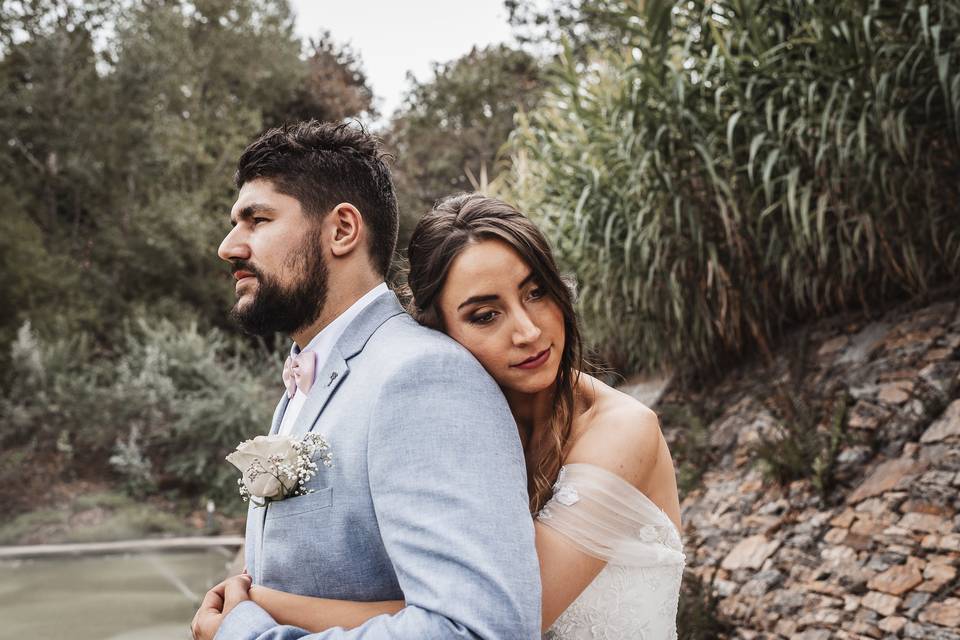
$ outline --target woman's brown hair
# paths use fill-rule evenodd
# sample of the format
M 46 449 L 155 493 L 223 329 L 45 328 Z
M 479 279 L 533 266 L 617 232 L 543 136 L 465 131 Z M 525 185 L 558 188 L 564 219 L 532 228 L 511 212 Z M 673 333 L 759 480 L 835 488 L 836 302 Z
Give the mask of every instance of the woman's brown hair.
M 409 267 L 407 281 L 412 297 L 409 310 L 414 317 L 424 325 L 443 330 L 442 315 L 437 305 L 451 265 L 462 250 L 479 241 L 493 239 L 507 243 L 530 266 L 539 282 L 560 308 L 564 319 L 565 337 L 554 393 L 555 409 L 548 428 L 539 434 L 529 434 L 524 440 L 531 513 L 536 513 L 550 497 L 552 487 L 563 461 L 573 422 L 575 388 L 583 362 L 580 334 L 574 309 L 571 289 L 560 274 L 546 238 L 532 222 L 508 203 L 478 194 L 462 194 L 449 197 L 439 202 L 417 224 L 408 247 Z

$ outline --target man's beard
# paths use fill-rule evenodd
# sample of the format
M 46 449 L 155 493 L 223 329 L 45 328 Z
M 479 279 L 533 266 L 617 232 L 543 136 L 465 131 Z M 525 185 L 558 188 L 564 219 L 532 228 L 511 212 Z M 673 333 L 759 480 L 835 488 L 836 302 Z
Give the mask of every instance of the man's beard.
M 274 277 L 263 273 L 248 263 L 240 261 L 234 262 L 233 269 L 250 271 L 256 277 L 257 287 L 250 304 L 243 308 L 237 303 L 230 313 L 231 318 L 248 334 L 264 336 L 277 332 L 289 335 L 316 321 L 325 306 L 328 290 L 328 269 L 322 255 L 319 234 L 310 234 L 304 239 L 304 243 L 291 257 L 290 263 L 301 275 L 300 279 L 286 288 Z

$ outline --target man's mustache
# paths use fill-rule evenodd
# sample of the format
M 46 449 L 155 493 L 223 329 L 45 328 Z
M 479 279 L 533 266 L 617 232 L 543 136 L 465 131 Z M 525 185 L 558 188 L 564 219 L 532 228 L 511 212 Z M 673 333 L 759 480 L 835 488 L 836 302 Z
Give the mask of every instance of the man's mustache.
M 261 274 L 258 269 L 247 261 L 236 260 L 231 262 L 231 272 L 234 276 L 238 271 L 244 271 L 250 273 L 255 277 L 259 278 Z

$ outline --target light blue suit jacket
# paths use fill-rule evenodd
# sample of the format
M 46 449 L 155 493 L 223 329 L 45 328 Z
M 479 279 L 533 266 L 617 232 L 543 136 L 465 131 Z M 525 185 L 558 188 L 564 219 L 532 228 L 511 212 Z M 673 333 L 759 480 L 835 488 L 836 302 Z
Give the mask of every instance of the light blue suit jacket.
M 315 492 L 249 509 L 246 532 L 246 565 L 256 584 L 298 594 L 359 601 L 406 600 L 406 607 L 395 616 L 381 615 L 352 630 L 336 629 L 312 635 L 295 627 L 281 626 L 253 602 L 242 602 L 225 617 L 216 640 L 313 638 L 318 639 L 413 639 L 482 638 L 512 640 L 540 637 L 541 593 L 532 520 L 528 510 L 525 470 L 517 429 L 500 390 L 469 352 L 447 336 L 419 325 L 404 312 L 392 291 L 376 298 L 348 326 L 325 364 L 318 362 L 314 384 L 292 430 L 295 437 L 313 431 L 327 437 L 334 467 L 318 466 L 318 473 L 307 485 Z M 287 402 L 285 395 L 275 413 L 271 432 L 278 430 Z

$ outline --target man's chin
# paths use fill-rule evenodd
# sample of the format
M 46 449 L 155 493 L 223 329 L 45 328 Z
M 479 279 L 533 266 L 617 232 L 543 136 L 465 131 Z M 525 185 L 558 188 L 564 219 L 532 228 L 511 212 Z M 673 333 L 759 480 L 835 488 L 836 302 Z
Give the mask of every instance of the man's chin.
M 254 300 L 249 296 L 244 296 L 234 305 L 229 314 L 230 318 L 245 332 L 260 335 L 256 330 L 256 320 L 250 316 Z
M 230 309 L 230 315 L 231 315 L 237 318 L 242 318 L 247 311 L 249 311 L 251 306 L 253 306 L 253 299 L 248 296 L 241 296 L 239 300 L 233 305 L 233 309 Z

